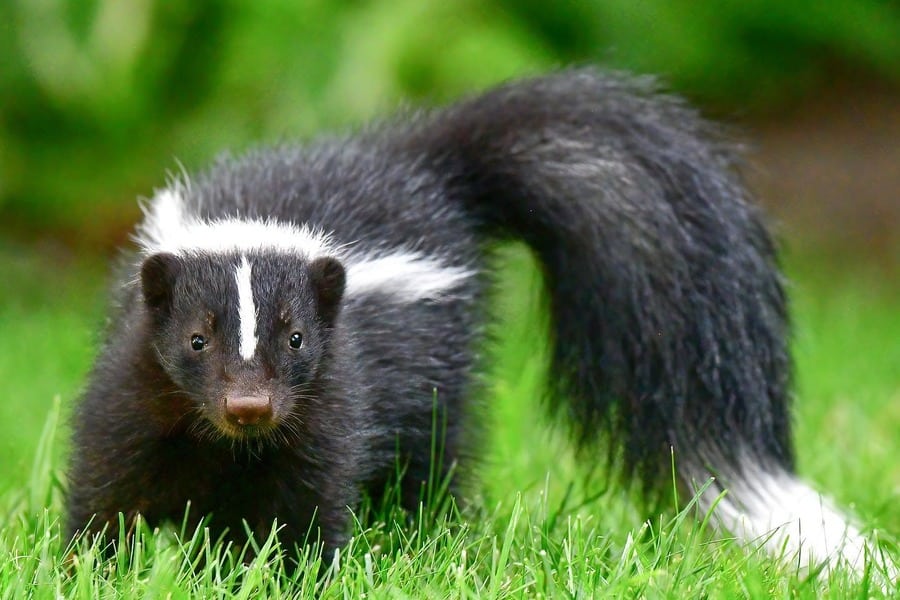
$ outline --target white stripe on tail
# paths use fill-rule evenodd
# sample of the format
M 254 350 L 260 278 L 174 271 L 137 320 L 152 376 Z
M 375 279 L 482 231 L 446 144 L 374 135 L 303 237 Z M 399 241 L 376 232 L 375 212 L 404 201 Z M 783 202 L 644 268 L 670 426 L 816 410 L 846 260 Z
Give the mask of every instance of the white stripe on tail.
M 700 498 L 701 506 L 706 510 L 713 509 L 712 516 L 715 523 L 736 536 L 745 543 L 761 545 L 770 553 L 805 571 L 824 563 L 826 568 L 847 567 L 859 573 L 863 571 L 868 550 L 870 559 L 875 559 L 875 545 L 869 542 L 844 514 L 834 508 L 829 500 L 795 476 L 777 467 L 768 470 L 746 459 L 738 472 L 743 475 L 736 480 L 730 478 L 726 494 L 715 504 L 717 491 L 710 488 Z

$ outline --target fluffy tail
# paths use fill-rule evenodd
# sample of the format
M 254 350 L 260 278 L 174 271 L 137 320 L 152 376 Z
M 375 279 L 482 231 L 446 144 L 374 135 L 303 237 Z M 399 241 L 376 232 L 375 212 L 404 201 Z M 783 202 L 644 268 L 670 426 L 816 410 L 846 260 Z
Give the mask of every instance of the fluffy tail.
M 737 519 L 752 513 L 745 503 L 761 513 L 777 513 L 779 503 L 791 502 L 788 487 L 795 485 L 789 411 L 791 370 L 785 295 L 771 240 L 757 208 L 750 203 L 735 171 L 736 151 L 717 131 L 678 99 L 657 95 L 653 81 L 577 70 L 509 85 L 422 118 L 394 140 L 422 164 L 447 178 L 449 189 L 488 237 L 524 241 L 537 256 L 542 270 L 550 309 L 553 344 L 550 384 L 552 408 L 566 413 L 583 448 L 598 439 L 609 440 L 625 474 L 650 492 L 671 485 L 670 458 L 673 447 L 680 479 L 687 485 L 712 475 L 738 495 L 729 500 Z M 767 475 L 766 484 L 785 485 L 783 494 L 754 491 L 759 472 Z M 818 556 L 833 554 L 843 542 L 835 538 Z M 735 530 L 738 524 L 723 509 L 721 519 Z M 752 529 L 752 536 L 765 535 L 760 525 Z

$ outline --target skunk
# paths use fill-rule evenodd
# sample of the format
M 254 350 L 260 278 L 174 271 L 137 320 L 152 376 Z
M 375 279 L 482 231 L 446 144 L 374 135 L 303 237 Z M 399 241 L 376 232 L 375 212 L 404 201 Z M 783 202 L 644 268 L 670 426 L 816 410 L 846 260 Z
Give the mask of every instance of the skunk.
M 238 158 L 224 157 L 205 172 L 171 182 L 148 202 L 115 290 L 113 315 L 85 392 L 75 412 L 67 507 L 68 533 L 104 533 L 113 540 L 140 515 L 149 523 L 182 519 L 190 502 L 189 523 L 206 522 L 215 537 L 267 536 L 276 518 L 283 545 L 319 540 L 330 553 L 347 541 L 352 510 L 365 492 L 377 497 L 399 476 L 400 503 L 414 510 L 428 477 L 449 478 L 455 495 L 479 452 L 479 360 L 486 336 L 493 258 L 498 242 L 522 241 L 536 257 L 543 278 L 552 346 L 548 394 L 549 412 L 565 415 L 582 456 L 610 457 L 625 481 L 635 482 L 650 498 L 671 484 L 672 453 L 680 486 L 689 491 L 715 477 L 698 499 L 718 525 L 801 564 L 862 564 L 867 542 L 845 517 L 795 476 L 789 411 L 791 374 L 785 292 L 769 232 L 736 173 L 739 154 L 723 135 L 680 100 L 659 93 L 652 80 L 580 69 L 514 82 L 436 111 L 404 115 L 344 138 L 258 150 Z M 437 456 L 432 441 L 436 415 L 445 424 Z

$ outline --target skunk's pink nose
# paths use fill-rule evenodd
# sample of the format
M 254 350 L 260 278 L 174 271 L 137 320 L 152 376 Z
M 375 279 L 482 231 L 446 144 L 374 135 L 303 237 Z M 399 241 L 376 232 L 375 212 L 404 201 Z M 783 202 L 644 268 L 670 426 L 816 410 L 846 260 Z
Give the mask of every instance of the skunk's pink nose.
M 267 423 L 272 418 L 272 407 L 270 399 L 266 396 L 239 396 L 235 397 L 226 397 L 225 405 L 226 411 L 226 416 L 229 422 L 242 426 L 249 425 L 258 425 Z

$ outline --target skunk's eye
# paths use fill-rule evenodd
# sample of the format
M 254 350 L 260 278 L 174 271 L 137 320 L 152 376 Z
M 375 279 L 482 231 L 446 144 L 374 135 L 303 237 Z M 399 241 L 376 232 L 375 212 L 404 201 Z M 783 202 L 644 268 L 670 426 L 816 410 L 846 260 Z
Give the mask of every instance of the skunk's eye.
M 302 335 L 298 332 L 293 332 L 290 337 L 289 344 L 292 349 L 299 349 L 302 344 Z
M 193 350 L 198 352 L 202 350 L 206 347 L 207 343 L 204 337 L 198 334 L 194 334 L 191 338 L 190 343 Z

